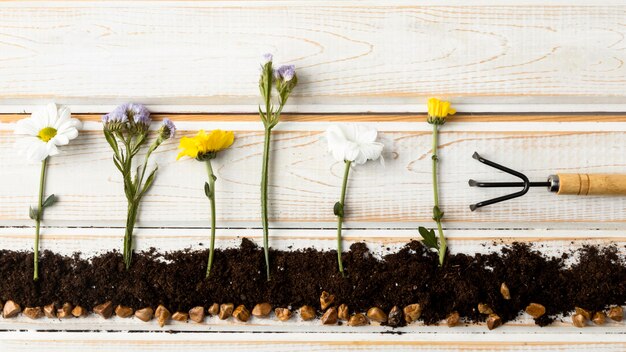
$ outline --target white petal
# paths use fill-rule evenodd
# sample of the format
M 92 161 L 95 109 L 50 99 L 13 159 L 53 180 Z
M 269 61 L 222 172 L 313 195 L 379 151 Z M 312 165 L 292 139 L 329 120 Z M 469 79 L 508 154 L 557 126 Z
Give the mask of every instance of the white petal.
M 48 122 L 47 121 L 47 126 L 51 127 L 55 126 L 59 116 L 58 113 L 57 107 L 55 103 L 51 103 L 46 106 Z
M 57 135 L 62 135 L 71 140 L 75 139 L 78 135 L 78 130 L 74 127 L 70 127 L 62 129 L 61 129 L 57 131 Z
M 18 121 L 15 128 L 14 133 L 24 135 L 37 136 L 40 130 L 36 125 L 35 121 L 31 118 L 25 118 Z
M 360 143 L 368 143 L 375 142 L 375 141 L 377 137 L 377 129 L 373 127 L 367 125 L 359 124 L 356 128 L 355 142 Z
M 58 155 L 59 153 L 59 151 L 57 147 L 54 143 L 49 142 L 45 144 L 47 145 L 46 146 L 49 157 L 50 156 Z
M 71 118 L 71 113 L 70 108 L 64 105 L 59 105 L 57 111 L 57 115 L 59 119 L 67 119 Z
M 344 155 L 345 160 L 354 162 L 357 164 L 361 164 L 365 162 L 366 160 L 362 162 L 359 162 L 358 158 L 360 153 L 358 145 L 354 143 L 350 142 L 349 141 L 346 145 L 345 150 L 345 157 Z
M 382 143 L 372 142 L 374 143 L 365 144 L 360 146 L 361 151 L 368 160 L 374 160 L 378 159 L 381 155 L 383 150 L 383 145 Z
M 37 140 L 32 142 L 26 151 L 27 158 L 35 162 L 39 161 L 43 161 L 45 158 L 49 156 L 48 149 L 45 143 L 41 140 Z
M 48 123 L 48 112 L 46 108 L 40 108 L 36 110 L 31 114 L 31 118 L 33 121 L 35 126 L 40 130 L 44 128 L 49 126 Z
M 339 125 L 341 130 L 342 131 L 344 136 L 348 141 L 355 142 L 357 141 L 357 125 L 352 123 L 347 123 L 349 124 L 345 124 Z
M 58 146 L 62 145 L 66 145 L 68 144 L 70 139 L 65 135 L 63 134 L 58 134 L 50 140 L 51 143 Z

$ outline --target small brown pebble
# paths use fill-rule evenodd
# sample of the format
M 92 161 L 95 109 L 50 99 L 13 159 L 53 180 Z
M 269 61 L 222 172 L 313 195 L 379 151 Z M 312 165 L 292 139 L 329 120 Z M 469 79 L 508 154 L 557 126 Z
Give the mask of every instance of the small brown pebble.
M 232 303 L 227 303 L 225 304 L 221 304 L 220 306 L 219 315 L 219 319 L 224 320 L 228 319 L 232 314 L 234 309 L 234 304 Z
M 334 303 L 335 297 L 336 296 L 332 295 L 325 291 L 323 291 L 320 297 L 320 302 L 321 308 L 322 310 L 326 310 L 330 305 Z
M 72 310 L 71 313 L 74 317 L 83 317 L 87 316 L 87 310 L 81 306 L 76 305 Z
M 219 311 L 220 307 L 218 303 L 214 303 L 209 307 L 208 312 L 208 314 L 212 316 L 215 316 L 219 314 Z
M 583 328 L 586 324 L 586 320 L 587 320 L 583 314 L 574 314 L 572 317 L 572 319 L 573 325 L 579 328 Z
M 505 300 L 510 300 L 511 298 L 510 291 L 507 285 L 503 282 L 500 287 L 500 292 L 502 296 Z
M 275 312 L 276 317 L 281 321 L 286 321 L 290 319 L 292 315 L 292 311 L 287 308 L 282 308 L 278 307 L 280 308 L 276 308 L 274 312 Z
M 187 321 L 189 317 L 188 313 L 184 312 L 178 312 L 178 311 L 173 314 L 172 315 L 172 320 L 183 322 L 187 322 Z
M 250 313 L 244 305 L 239 305 L 232 313 L 233 317 L 242 322 L 246 322 L 248 321 L 250 317 Z
M 44 313 L 41 307 L 26 307 L 23 311 L 24 315 L 31 319 L 36 319 L 40 318 L 44 316 Z
M 113 306 L 111 300 L 96 306 L 93 308 L 93 312 L 101 316 L 105 319 L 107 319 L 111 317 L 113 313 Z
M 300 308 L 299 312 L 302 320 L 306 321 L 314 319 L 316 317 L 316 313 L 314 308 L 310 306 L 305 305 Z
M 545 314 L 546 310 L 544 306 L 538 303 L 531 303 L 525 308 L 525 312 L 535 319 L 537 319 Z
M 146 322 L 150 321 L 153 317 L 154 313 L 154 311 L 151 307 L 147 307 L 135 311 L 134 315 L 139 319 L 145 322 Z
M 338 319 L 338 313 L 336 308 L 334 307 L 330 307 L 330 308 L 326 310 L 321 319 L 322 324 L 327 325 L 333 325 L 337 323 Z
M 118 305 L 115 309 L 115 315 L 121 318 L 127 318 L 133 315 L 134 312 L 132 308 L 120 305 Z
M 257 304 L 253 307 L 252 314 L 256 317 L 268 317 L 272 309 L 271 305 L 268 303 L 259 303 L 261 304 Z
M 381 323 L 383 323 L 387 322 L 387 314 L 381 309 L 377 307 L 371 307 L 367 312 L 367 317 L 371 320 Z
M 20 305 L 11 300 L 9 300 L 4 304 L 3 311 L 3 317 L 6 318 L 11 318 L 16 316 L 21 312 L 21 308 Z
M 487 319 L 487 326 L 489 330 L 492 330 L 502 325 L 502 321 L 500 317 L 498 315 L 494 314 L 490 314 L 488 318 Z
M 43 310 L 46 317 L 51 318 L 56 318 L 56 309 L 54 305 L 54 304 L 45 305 Z
M 410 304 L 403 308 L 404 318 L 407 324 L 409 324 L 415 321 L 420 318 L 422 310 L 422 309 L 421 305 L 416 303 L 417 304 Z
M 620 306 L 614 306 L 610 308 L 608 315 L 608 317 L 614 321 L 621 322 L 623 319 L 623 308 Z
M 446 319 L 446 323 L 448 327 L 454 327 L 458 325 L 460 321 L 460 317 L 459 313 L 455 311 L 455 312 L 450 313 Z
M 590 311 L 583 308 L 577 307 L 575 307 L 575 314 L 580 314 L 587 320 L 591 320 L 592 316 L 591 312 Z
M 201 323 L 204 321 L 205 317 L 205 312 L 204 307 L 200 306 L 197 306 L 189 310 L 189 318 L 193 321 L 197 323 Z
M 63 318 L 67 318 L 71 317 L 73 308 L 72 304 L 69 303 L 69 302 L 65 302 L 62 307 L 57 310 L 57 317 L 61 319 Z
M 163 327 L 167 322 L 170 319 L 171 315 L 170 311 L 164 306 L 163 305 L 159 305 L 156 310 L 155 313 L 156 318 L 158 323 L 160 327 Z
M 368 324 L 368 320 L 366 316 L 364 314 L 358 313 L 353 315 L 349 318 L 348 325 L 351 326 L 363 326 Z
M 491 307 L 487 304 L 483 303 L 479 303 L 478 305 L 478 309 L 479 313 L 487 315 L 493 314 L 494 313 Z
M 388 317 L 387 324 L 390 326 L 395 327 L 400 325 L 403 315 L 401 310 L 397 306 L 393 306 L 388 315 Z
M 606 314 L 603 312 L 599 311 L 594 313 L 592 320 L 596 325 L 601 325 L 605 324 L 606 320 Z
M 348 306 L 345 304 L 340 304 L 338 308 L 338 316 L 339 320 L 342 320 L 347 321 L 350 319 L 349 310 Z

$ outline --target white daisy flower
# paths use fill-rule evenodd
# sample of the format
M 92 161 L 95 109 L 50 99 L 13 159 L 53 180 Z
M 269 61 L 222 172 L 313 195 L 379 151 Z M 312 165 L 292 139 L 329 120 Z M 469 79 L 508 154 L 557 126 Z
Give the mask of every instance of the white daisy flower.
M 78 136 L 78 129 L 81 128 L 81 122 L 77 119 L 71 117 L 71 113 L 68 107 L 62 105 L 57 107 L 55 103 L 50 103 L 45 107 L 33 112 L 31 117 L 18 120 L 14 133 L 26 136 L 18 142 L 17 148 L 25 154 L 28 159 L 38 162 L 45 160 L 49 156 L 53 156 L 59 154 L 58 146 L 66 145 Z
M 383 144 L 376 141 L 378 131 L 373 127 L 361 124 L 343 124 L 341 125 L 330 125 L 326 132 L 326 137 L 328 144 L 328 149 L 337 161 L 349 161 L 357 165 L 363 164 L 370 160 L 382 159 L 381 156 L 383 149 Z

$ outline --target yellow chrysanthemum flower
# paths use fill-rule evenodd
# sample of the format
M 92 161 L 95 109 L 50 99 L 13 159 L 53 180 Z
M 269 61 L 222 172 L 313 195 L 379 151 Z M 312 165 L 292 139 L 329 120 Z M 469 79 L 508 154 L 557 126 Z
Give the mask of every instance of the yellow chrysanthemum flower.
M 436 118 L 445 118 L 449 115 L 454 115 L 457 111 L 451 107 L 451 103 L 447 101 L 442 101 L 436 98 L 430 98 L 427 103 L 428 109 L 428 116 Z
M 177 155 L 177 160 L 184 156 L 200 160 L 204 158 L 214 158 L 216 153 L 229 147 L 234 143 L 234 133 L 231 131 L 215 130 L 211 131 L 207 134 L 204 130 L 200 130 L 194 137 L 182 137 L 178 148 L 183 150 Z

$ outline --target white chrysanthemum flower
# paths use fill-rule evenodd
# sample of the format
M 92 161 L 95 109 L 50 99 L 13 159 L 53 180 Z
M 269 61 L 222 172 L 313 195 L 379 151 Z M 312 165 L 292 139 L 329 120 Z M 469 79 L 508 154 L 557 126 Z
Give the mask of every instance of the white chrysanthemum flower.
M 26 136 L 17 143 L 17 147 L 25 154 L 27 158 L 33 161 L 43 161 L 49 156 L 53 156 L 59 154 L 58 146 L 66 145 L 78 136 L 78 130 L 81 126 L 81 122 L 77 119 L 71 117 L 71 113 L 68 107 L 62 105 L 57 107 L 55 103 L 50 103 L 45 107 L 33 112 L 31 117 L 18 120 L 14 133 Z
M 328 149 L 337 161 L 349 161 L 358 165 L 366 163 L 369 160 L 376 160 L 380 158 L 383 150 L 383 144 L 376 141 L 378 131 L 373 127 L 361 124 L 343 124 L 341 125 L 331 125 L 326 132 L 326 137 L 328 144 Z

